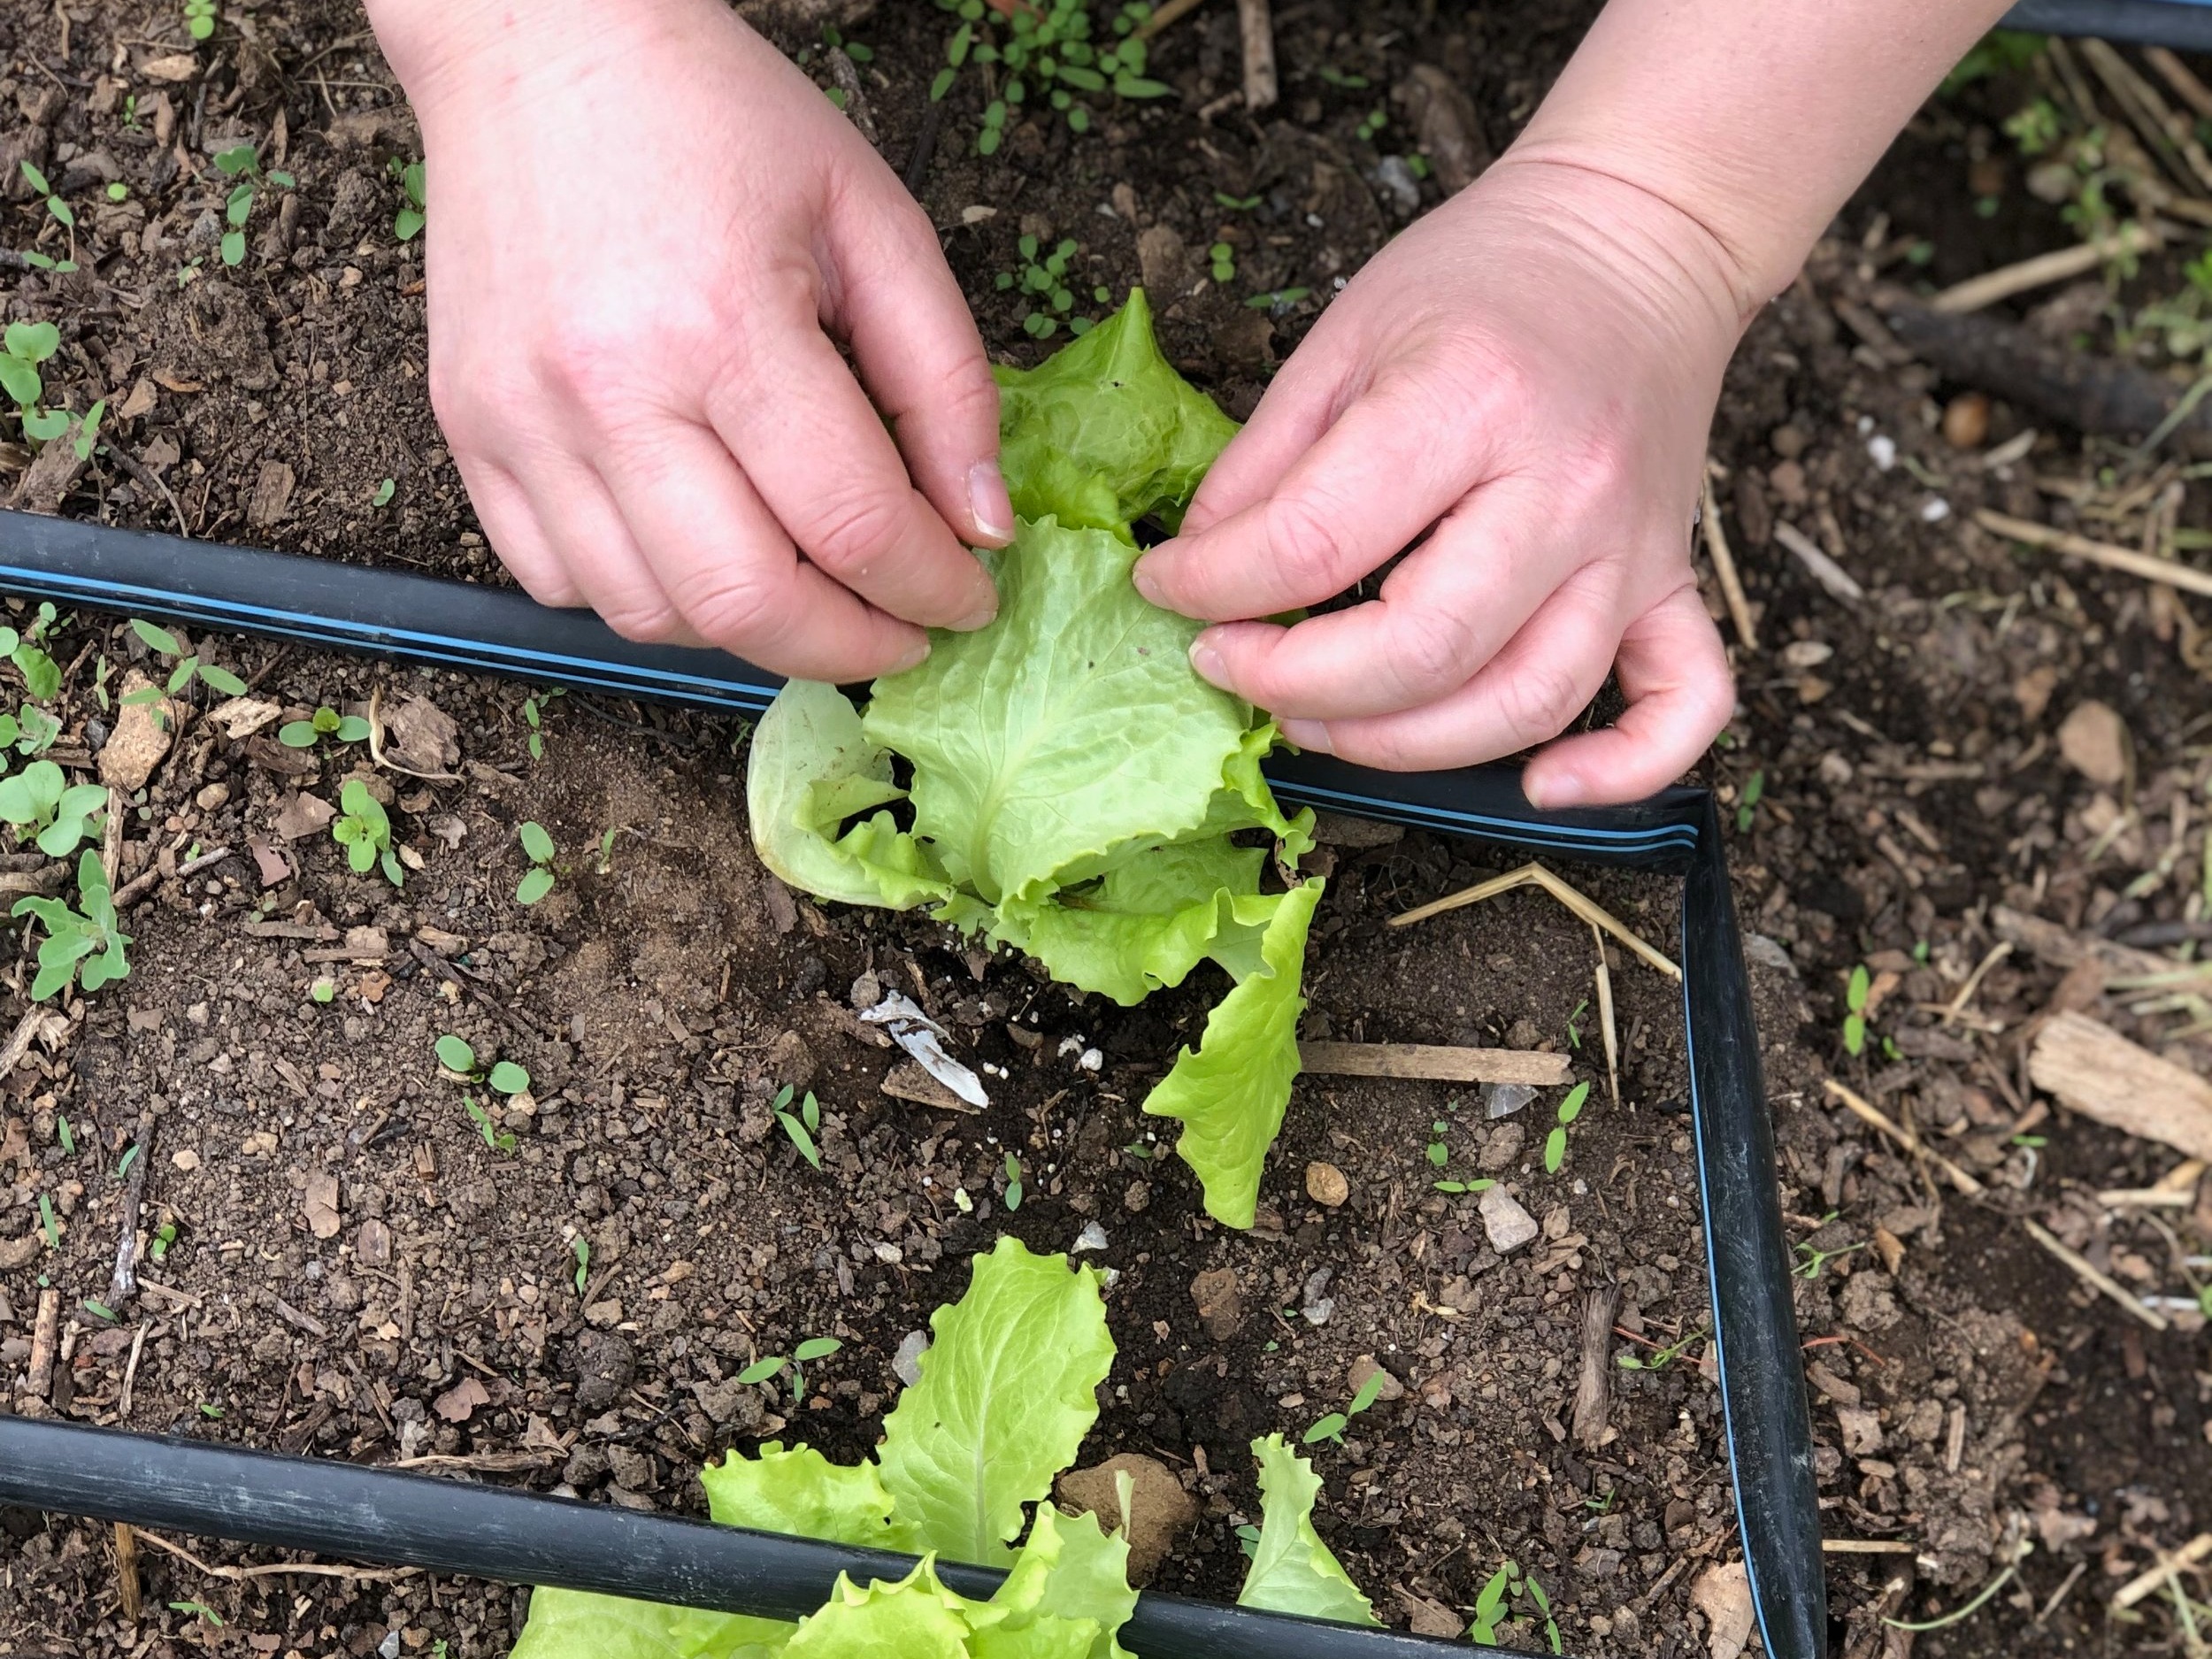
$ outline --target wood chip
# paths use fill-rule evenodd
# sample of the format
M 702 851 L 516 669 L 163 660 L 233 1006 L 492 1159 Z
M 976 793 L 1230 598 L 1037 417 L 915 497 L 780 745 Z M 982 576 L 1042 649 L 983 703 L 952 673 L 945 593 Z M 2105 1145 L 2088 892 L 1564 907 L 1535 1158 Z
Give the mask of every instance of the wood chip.
M 880 1085 L 882 1094 L 895 1099 L 941 1110 L 978 1116 L 979 1109 L 963 1100 L 913 1061 L 903 1061 L 894 1067 Z
M 1571 1081 L 1571 1068 L 1568 1056 L 1534 1051 L 1398 1043 L 1367 1044 L 1311 1041 L 1299 1044 L 1301 1065 L 1304 1071 L 1325 1075 L 1402 1079 L 1463 1083 L 1524 1084 L 1537 1087 L 1558 1087 Z
M 51 1389 L 59 1321 L 59 1290 L 52 1286 L 42 1290 L 35 1320 L 33 1341 L 26 1384 L 32 1399 L 45 1401 Z
M 1584 1309 L 1580 1370 L 1572 1417 L 1572 1429 L 1577 1443 L 1593 1452 L 1604 1444 L 1609 1434 L 1609 1417 L 1615 1367 L 1612 1362 L 1613 1326 L 1618 1313 L 1622 1293 L 1619 1285 L 1595 1286 L 1587 1293 Z
M 2193 1159 L 2212 1160 L 2212 1084 L 2146 1049 L 2085 1014 L 2061 1013 L 2046 1023 L 2031 1050 L 2030 1074 L 2033 1082 L 2071 1110 L 2139 1138 L 2159 1141 Z
M 308 1177 L 303 1194 L 304 1214 L 311 1232 L 319 1240 L 335 1238 L 341 1227 L 339 1181 L 334 1174 L 326 1171 L 314 1172 Z

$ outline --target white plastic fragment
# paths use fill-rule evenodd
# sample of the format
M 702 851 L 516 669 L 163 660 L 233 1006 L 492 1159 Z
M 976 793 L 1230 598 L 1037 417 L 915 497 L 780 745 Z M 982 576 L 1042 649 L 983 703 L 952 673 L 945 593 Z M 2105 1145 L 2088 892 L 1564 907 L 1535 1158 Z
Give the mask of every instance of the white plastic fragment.
M 917 1386 L 920 1379 L 920 1359 L 931 1346 L 931 1338 L 926 1331 L 917 1330 L 909 1333 L 902 1340 L 892 1359 L 892 1371 L 902 1385 L 910 1387 Z
M 990 1101 L 975 1072 L 947 1054 L 941 1041 L 949 1034 L 902 992 L 887 992 L 880 1002 L 859 1013 L 863 1021 L 883 1025 L 893 1040 L 932 1076 L 970 1105 L 986 1107 Z
M 1878 433 L 1867 440 L 1867 449 L 1878 471 L 1886 472 L 1893 469 L 1897 463 L 1898 452 L 1895 441 L 1887 434 Z
M 1094 1220 L 1086 1224 L 1071 1248 L 1071 1254 L 1080 1254 L 1087 1252 L 1102 1252 L 1108 1248 L 1108 1237 L 1102 1226 Z
M 1923 504 L 1920 510 L 1920 516 L 1924 522 L 1933 524 L 1941 522 L 1949 517 L 1952 510 L 1947 500 L 1939 496 L 1931 496 Z
M 1497 1083 L 1485 1086 L 1483 1091 L 1486 1118 L 1494 1120 L 1514 1115 L 1523 1110 L 1536 1098 L 1537 1090 L 1532 1086 L 1516 1083 Z

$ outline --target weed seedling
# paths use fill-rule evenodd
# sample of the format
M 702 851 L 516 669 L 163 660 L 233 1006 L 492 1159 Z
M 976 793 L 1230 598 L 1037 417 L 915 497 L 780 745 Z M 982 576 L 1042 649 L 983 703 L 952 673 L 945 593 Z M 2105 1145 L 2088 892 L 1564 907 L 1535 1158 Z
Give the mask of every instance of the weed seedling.
M 1545 1621 L 1545 1627 L 1551 1651 L 1555 1655 L 1562 1652 L 1560 1638 L 1547 1594 L 1532 1574 L 1525 1574 L 1515 1561 L 1508 1558 L 1479 1594 L 1469 1639 L 1479 1646 L 1496 1646 L 1499 1626 L 1511 1613 L 1513 1601 L 1525 1600 Z
M 395 157 L 390 165 L 393 176 L 400 186 L 404 200 L 396 214 L 393 227 L 395 238 L 402 243 L 407 242 L 421 233 L 426 224 L 426 164 L 420 160 L 403 165 Z
M 66 273 L 78 269 L 73 260 L 75 220 L 73 210 L 50 186 L 45 174 L 27 158 L 20 163 L 21 174 L 41 197 L 49 214 L 68 232 L 71 256 L 65 259 L 55 259 L 49 256 L 26 253 L 26 262 L 40 267 Z
M 479 1104 L 472 1094 L 465 1094 L 462 1102 L 489 1149 L 511 1154 L 517 1148 L 517 1139 L 512 1133 L 499 1127 L 485 1108 Z
M 518 902 L 526 906 L 533 905 L 543 899 L 554 887 L 556 878 L 552 863 L 556 849 L 549 833 L 535 821 L 525 821 L 519 827 L 518 834 L 521 846 L 532 866 L 522 878 L 515 895 Z
M 215 32 L 217 19 L 217 0 L 183 0 L 182 10 L 188 33 L 195 42 L 206 42 Z
M 1211 276 L 1216 283 L 1225 285 L 1233 280 L 1236 274 L 1233 247 L 1226 242 L 1216 242 L 1209 250 Z
M 265 182 L 286 191 L 295 188 L 296 180 L 288 172 L 272 171 L 264 176 L 255 147 L 247 143 L 218 153 L 214 158 L 217 167 L 227 176 L 238 180 L 226 199 L 226 219 L 230 227 L 222 237 L 219 249 L 225 266 L 235 267 L 242 262 L 246 252 L 245 227 L 250 219 L 258 188 Z
M 1563 1164 L 1568 1149 L 1568 1130 L 1579 1116 L 1590 1094 L 1590 1084 L 1584 1082 L 1577 1085 L 1561 1102 L 1557 1110 L 1555 1125 L 1548 1135 L 1544 1149 L 1544 1165 L 1548 1173 L 1556 1173 Z
M 332 826 L 333 839 L 346 849 L 349 867 L 358 875 L 380 866 L 386 877 L 396 887 L 403 887 L 403 872 L 392 845 L 388 815 L 359 778 L 351 778 L 345 781 L 341 793 L 342 815 Z
M 88 1297 L 82 1299 L 81 1305 L 84 1310 L 111 1324 L 117 1323 L 119 1317 L 111 1308 L 96 1299 Z
M 1671 1345 L 1655 1348 L 1649 1356 L 1624 1353 L 1617 1356 L 1617 1364 L 1623 1370 L 1658 1371 L 1671 1365 L 1693 1344 L 1704 1338 L 1706 1331 L 1701 1328 Z
M 39 759 L 15 775 L 0 780 L 0 819 L 16 827 L 19 840 L 34 836 L 38 849 L 51 857 L 64 857 L 99 832 L 94 821 L 104 817 L 107 801 L 107 788 L 98 785 L 67 786 L 61 768 L 51 761 Z
M 42 1193 L 39 1199 L 41 1227 L 51 1250 L 58 1251 L 61 1248 L 60 1230 L 49 1196 Z
M 1854 967 L 1847 987 L 1847 1015 L 1843 1025 L 1842 1040 L 1847 1053 L 1854 1057 L 1861 1056 L 1865 1046 L 1867 1033 L 1866 1010 L 1870 993 L 1871 979 L 1868 968 L 1863 964 Z
M 1356 129 L 1356 135 L 1362 142 L 1372 142 L 1387 125 L 1386 112 L 1380 107 L 1376 107 L 1362 119 Z
M 66 1117 L 57 1114 L 57 1128 L 58 1141 L 65 1156 L 73 1156 L 75 1152 L 74 1138 Z
M 175 1247 L 179 1235 L 179 1228 L 174 1221 L 164 1221 L 155 1233 L 150 1243 L 149 1253 L 151 1260 L 157 1265 L 165 1263 L 171 1250 Z
M 0 655 L 5 655 L 23 676 L 27 692 L 36 703 L 49 701 L 59 693 L 61 675 L 59 667 L 43 648 L 45 637 L 57 620 L 52 603 L 42 603 L 32 624 L 19 634 L 12 627 L 0 626 Z M 0 730 L 0 741 L 7 741 L 4 730 Z M 20 752 L 33 752 L 18 742 Z M 21 724 L 27 729 L 27 718 Z
M 373 493 L 372 498 L 372 508 L 380 510 L 389 504 L 396 495 L 396 480 L 388 477 L 382 480 Z
M 457 1034 L 449 1033 L 438 1037 L 433 1049 L 441 1065 L 454 1080 L 483 1084 L 497 1094 L 511 1096 L 526 1092 L 530 1085 L 529 1072 L 518 1064 L 503 1060 L 486 1067 L 475 1054 L 471 1045 Z
M 1363 1414 L 1376 1403 L 1385 1385 L 1386 1373 L 1379 1367 L 1363 1383 L 1344 1411 L 1328 1414 L 1311 1425 L 1303 1435 L 1302 1443 L 1310 1446 L 1325 1440 L 1340 1445 L 1351 1417 Z
M 1251 309 L 1267 311 L 1280 316 L 1309 297 L 1312 290 L 1307 287 L 1291 287 L 1256 294 L 1249 296 L 1245 303 Z
M 1763 770 L 1753 772 L 1743 786 L 1736 816 L 1736 824 L 1740 833 L 1748 833 L 1755 819 L 1756 809 L 1763 798 L 1766 781 Z
M 994 155 L 1002 144 L 1010 113 L 1025 106 L 1033 96 L 1064 117 L 1071 131 L 1083 134 L 1093 127 L 1094 111 L 1078 95 L 1111 92 L 1124 99 L 1144 100 L 1166 96 L 1173 88 L 1147 76 L 1149 44 L 1135 32 L 1152 12 L 1149 4 L 1127 4 L 1119 8 L 1110 27 L 1118 38 L 1109 44 L 1093 42 L 1094 25 L 1087 0 L 1035 0 L 1002 19 L 987 11 L 981 0 L 937 0 L 941 9 L 956 13 L 962 20 L 947 44 L 945 66 L 939 71 L 931 88 L 932 100 L 941 100 L 970 62 L 1006 73 L 998 94 L 987 107 L 975 146 L 978 155 Z
M 133 618 L 130 625 L 134 631 L 153 651 L 174 664 L 164 688 L 145 687 L 121 699 L 125 705 L 156 703 L 164 695 L 174 696 L 187 690 L 196 676 L 220 695 L 235 697 L 247 694 L 246 683 L 229 671 L 204 663 L 196 654 L 187 655 L 180 641 L 168 631 L 147 621 Z
M 1571 1048 L 1578 1052 L 1581 1044 L 1582 1035 L 1579 1022 L 1590 1006 L 1586 998 L 1578 1002 L 1567 1019 L 1566 1033 Z
M 1818 1279 L 1828 1261 L 1846 1257 L 1868 1247 L 1863 1241 L 1832 1250 L 1824 1250 L 1808 1243 L 1797 1243 L 1793 1249 L 1804 1258 L 1793 1270 L 1797 1276 L 1809 1280 Z
M 820 1152 L 815 1137 L 819 1129 L 820 1108 L 815 1094 L 810 1090 L 801 1102 L 795 1113 L 790 1109 L 796 1091 L 794 1086 L 785 1085 L 774 1098 L 772 1109 L 776 1120 L 803 1158 L 818 1171 L 823 1168 Z
M 1450 1127 L 1446 1120 L 1433 1120 L 1432 1125 L 1432 1139 L 1426 1148 L 1426 1156 L 1431 1164 L 1440 1169 L 1448 1164 L 1450 1155 L 1449 1147 L 1444 1138 Z
M 4 333 L 4 352 L 0 352 L 0 387 L 16 404 L 27 435 L 41 442 L 59 433 L 50 430 L 51 416 L 37 408 L 45 388 L 39 366 L 55 355 L 60 346 L 59 330 L 50 322 L 19 322 L 8 324 Z
M 541 759 L 544 752 L 542 731 L 544 716 L 551 701 L 565 695 L 565 687 L 556 687 L 545 692 L 526 696 L 522 705 L 522 713 L 529 732 L 527 741 L 528 752 L 534 760 Z
M 1005 1156 L 1004 1167 L 1006 1184 L 1003 1199 L 1006 1209 L 1010 1213 L 1018 1211 L 1024 1201 L 1025 1194 L 1021 1166 L 1018 1156 L 1010 1150 Z
M 132 939 L 121 933 L 99 854 L 88 849 L 81 855 L 79 873 L 79 910 L 73 911 L 63 899 L 31 896 L 18 901 L 11 914 L 35 916 L 47 932 L 38 953 L 39 971 L 32 987 L 33 1001 L 44 1002 L 68 987 L 73 978 L 87 995 L 128 974 L 124 948 Z
M 591 1248 L 588 1240 L 580 1232 L 571 1240 L 571 1248 L 576 1264 L 572 1279 L 580 1298 L 585 1294 L 588 1281 L 588 1272 L 591 1256 Z
M 803 1365 L 833 1356 L 842 1349 L 842 1341 L 836 1338 L 819 1337 L 803 1340 L 790 1356 L 764 1356 L 739 1373 L 737 1379 L 743 1386 L 758 1386 L 772 1380 L 788 1368 L 793 1373 L 795 1394 L 804 1394 Z
M 289 721 L 279 729 L 279 741 L 288 748 L 311 749 L 326 737 L 342 745 L 366 741 L 372 733 L 368 720 L 361 716 L 341 716 L 335 710 L 325 705 L 318 707 L 309 719 Z
M 185 1600 L 169 1602 L 170 1609 L 204 1620 L 216 1628 L 223 1628 L 226 1623 L 222 1617 L 212 1609 L 197 1601 Z M 203 1406 L 203 1411 L 210 1409 Z M 212 1415 L 219 1416 L 219 1410 Z
M 1002 271 L 994 280 L 999 291 L 1018 290 L 1033 307 L 1023 319 L 1024 330 L 1040 341 L 1053 336 L 1064 318 L 1071 333 L 1080 336 L 1094 325 L 1093 318 L 1072 315 L 1078 298 L 1070 284 L 1069 269 L 1080 247 L 1073 239 L 1064 239 L 1047 253 L 1035 235 L 1024 234 L 1017 245 L 1022 263 L 1019 272 Z M 1092 298 L 1102 304 L 1110 301 L 1110 291 L 1101 286 L 1093 289 Z

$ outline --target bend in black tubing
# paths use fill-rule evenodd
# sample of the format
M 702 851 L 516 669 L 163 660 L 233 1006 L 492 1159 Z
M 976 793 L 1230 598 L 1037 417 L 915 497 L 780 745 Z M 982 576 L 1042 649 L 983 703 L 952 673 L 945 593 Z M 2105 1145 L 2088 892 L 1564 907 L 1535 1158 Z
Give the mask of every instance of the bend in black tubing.
M 2194 50 L 2212 50 L 2212 7 L 2169 0 L 2021 0 L 2000 24 L 2004 28 Z
M 1827 1648 L 1824 1589 L 1808 1418 L 1756 1040 L 1716 809 L 1709 791 L 1677 788 L 1638 805 L 1547 815 L 1529 806 L 1511 770 L 1492 767 L 1430 774 L 1379 774 L 1323 756 L 1276 756 L 1267 766 L 1282 799 L 1578 859 L 1686 875 L 1682 968 L 1708 1256 L 1730 1457 L 1754 1598 L 1772 1659 L 1821 1659 Z M 635 645 L 585 612 L 546 610 L 515 591 L 11 512 L 0 512 L 0 590 L 538 681 L 593 687 L 704 708 L 757 713 L 772 698 L 780 679 L 719 652 Z
M 0 1502 L 73 1515 L 500 1581 L 562 1587 L 788 1621 L 802 1619 L 826 1604 L 841 1573 L 858 1584 L 902 1581 L 915 1567 L 915 1557 L 388 1470 L 0 1415 Z M 1448 1655 L 1512 1652 L 1147 1593 L 1118 1639 L 1139 1659 L 1448 1659 Z M 992 1569 L 940 1563 L 939 1577 L 960 1595 L 987 1601 L 1006 1576 Z

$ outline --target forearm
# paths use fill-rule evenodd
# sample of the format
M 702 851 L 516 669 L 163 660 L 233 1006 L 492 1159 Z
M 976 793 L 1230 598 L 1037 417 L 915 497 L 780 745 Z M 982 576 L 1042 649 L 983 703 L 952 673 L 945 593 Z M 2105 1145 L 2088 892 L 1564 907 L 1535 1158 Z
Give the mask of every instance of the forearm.
M 1667 204 L 1703 228 L 1745 319 L 1793 279 L 1806 252 L 1924 99 L 2007 7 L 2005 0 L 1611 0 L 1508 158 L 1572 166 L 1606 174 Z
M 517 63 L 541 71 L 570 58 L 587 73 L 615 40 L 636 41 L 643 34 L 695 27 L 703 0 L 626 0 L 611 9 L 595 0 L 364 0 L 365 12 L 388 61 L 419 109 L 450 91 L 481 96 L 495 95 Z

